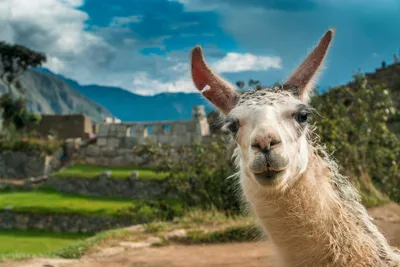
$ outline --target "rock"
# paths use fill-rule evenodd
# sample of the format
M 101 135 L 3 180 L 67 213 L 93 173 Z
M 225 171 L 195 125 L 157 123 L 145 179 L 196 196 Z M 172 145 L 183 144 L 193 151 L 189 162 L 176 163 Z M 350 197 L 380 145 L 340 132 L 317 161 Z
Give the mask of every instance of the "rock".
M 100 148 L 98 146 L 94 145 L 90 145 L 86 148 L 86 152 L 87 156 L 94 157 L 98 156 L 100 153 Z
M 99 179 L 102 180 L 106 180 L 110 178 L 112 174 L 113 173 L 109 170 L 107 171 L 106 171 L 100 174 Z
M 176 239 L 183 238 L 187 236 L 187 233 L 185 229 L 179 229 L 171 231 L 164 235 L 164 238 L 167 240 L 172 239 Z
M 146 241 L 146 243 L 151 244 L 149 245 L 159 244 L 163 242 L 161 238 L 157 237 L 149 237 Z
M 140 224 L 136 225 L 130 226 L 124 229 L 134 232 L 143 232 L 145 231 L 145 227 L 143 225 Z
M 121 242 L 120 241 L 119 246 L 132 248 L 133 249 L 149 247 L 152 244 L 145 242 Z
M 113 165 L 119 166 L 121 165 L 125 165 L 124 162 L 124 157 L 122 156 L 118 156 L 111 158 L 110 163 Z
M 107 257 L 122 253 L 125 249 L 124 247 L 107 247 L 109 248 L 105 248 L 96 253 L 93 254 L 94 257 Z
M 139 172 L 138 171 L 134 171 L 130 174 L 129 179 L 134 180 L 139 178 Z

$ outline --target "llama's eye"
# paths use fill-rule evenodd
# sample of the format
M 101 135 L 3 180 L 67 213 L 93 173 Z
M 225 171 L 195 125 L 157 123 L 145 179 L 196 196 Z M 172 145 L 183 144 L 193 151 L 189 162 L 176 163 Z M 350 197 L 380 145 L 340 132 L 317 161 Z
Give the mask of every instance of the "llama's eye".
M 232 133 L 236 133 L 239 129 L 239 121 L 231 121 L 233 122 L 229 123 L 228 128 Z
M 307 122 L 309 118 L 309 114 L 311 114 L 306 110 L 301 110 L 296 113 L 295 114 L 295 118 L 298 123 L 303 124 Z
M 226 130 L 227 128 L 231 133 L 235 133 L 234 134 L 238 132 L 240 126 L 239 124 L 239 120 L 237 118 L 229 117 L 226 122 L 227 122 L 226 126 Z

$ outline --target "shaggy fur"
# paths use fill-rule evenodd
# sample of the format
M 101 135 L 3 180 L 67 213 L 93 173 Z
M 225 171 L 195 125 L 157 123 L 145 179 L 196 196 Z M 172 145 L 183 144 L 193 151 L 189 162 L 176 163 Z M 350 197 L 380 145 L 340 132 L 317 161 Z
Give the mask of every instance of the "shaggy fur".
M 244 178 L 249 174 L 241 170 L 240 166 L 245 163 L 240 158 L 239 148 L 235 149 L 233 158 L 239 170 L 240 182 L 243 189 L 243 202 L 249 204 L 249 210 L 256 218 L 268 237 L 276 244 L 282 266 L 377 266 L 400 266 L 400 256 L 397 249 L 391 248 L 384 237 L 372 222 L 365 208 L 360 201 L 360 196 L 347 178 L 338 172 L 338 167 L 335 161 L 331 159 L 326 150 L 315 141 L 313 131 L 309 130 L 307 134 L 309 143 L 309 164 L 305 172 L 289 187 L 282 191 L 264 191 L 254 180 Z
M 235 91 L 234 87 L 218 76 L 207 66 L 202 55 L 201 48 L 197 47 L 192 51 L 192 74 L 195 85 L 210 101 L 220 109 L 225 121 L 224 129 L 232 133 L 232 143 L 234 147 L 234 160 L 239 170 L 238 173 L 243 199 L 264 231 L 276 246 L 278 258 L 278 266 L 292 267 L 301 266 L 330 266 L 341 267 L 350 266 L 369 267 L 400 266 L 400 253 L 395 249 L 390 247 L 384 237 L 372 222 L 366 210 L 360 201 L 360 197 L 347 178 L 339 174 L 337 164 L 329 156 L 324 148 L 318 145 L 313 131 L 308 124 L 308 119 L 304 120 L 298 114 L 308 114 L 313 110 L 308 105 L 311 86 L 320 68 L 333 36 L 333 30 L 326 33 L 317 46 L 284 85 L 248 91 L 240 94 Z M 208 85 L 207 91 L 202 90 Z

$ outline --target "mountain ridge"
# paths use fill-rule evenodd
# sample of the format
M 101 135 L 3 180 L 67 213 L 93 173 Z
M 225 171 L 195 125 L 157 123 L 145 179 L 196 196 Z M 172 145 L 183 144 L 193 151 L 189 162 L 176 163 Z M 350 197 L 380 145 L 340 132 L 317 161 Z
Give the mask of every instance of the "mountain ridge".
M 31 112 L 43 114 L 83 114 L 91 118 L 93 121 L 98 122 L 103 121 L 107 117 L 112 116 L 112 113 L 105 108 L 76 90 L 63 80 L 55 77 L 48 73 L 44 73 L 34 69 L 29 69 L 21 75 L 20 80 L 25 90 L 25 96 L 28 102 L 28 108 Z M 0 84 L 0 93 L 4 93 L 8 91 L 4 84 Z M 13 92 L 17 95 L 21 95 L 17 92 Z

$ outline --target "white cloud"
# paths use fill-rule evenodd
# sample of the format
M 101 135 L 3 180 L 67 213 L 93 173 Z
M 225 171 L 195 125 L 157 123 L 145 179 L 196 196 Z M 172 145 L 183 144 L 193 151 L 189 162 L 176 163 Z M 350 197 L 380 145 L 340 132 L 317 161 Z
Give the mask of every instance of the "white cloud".
M 62 0 L 60 1 L 72 7 L 79 7 L 83 5 L 84 4 L 84 0 Z
M 133 23 L 138 23 L 142 21 L 143 17 L 144 16 L 134 15 L 136 16 L 120 17 L 114 17 L 111 22 L 109 26 L 116 27 L 126 26 Z
M 249 53 L 241 54 L 231 52 L 233 53 L 228 53 L 225 57 L 213 64 L 215 70 L 220 73 L 226 73 L 230 72 L 231 73 L 247 71 L 263 71 L 267 70 L 271 68 L 280 69 L 282 68 L 281 63 L 281 58 L 279 57 L 261 56 L 257 56 Z
M 19 0 L 5 0 L 6 5 L 9 7 L 10 13 L 6 22 L 6 27 L 8 34 L 5 35 L 5 40 L 9 42 L 21 44 L 38 51 L 43 52 L 47 55 L 48 61 L 45 66 L 58 73 L 74 68 L 76 72 L 80 72 L 79 68 L 92 68 L 98 65 L 104 64 L 112 55 L 114 51 L 102 38 L 92 33 L 86 31 L 86 21 L 89 17 L 85 12 L 75 9 L 83 4 L 83 0 L 37 0 L 33 1 Z M 0 7 L 0 16 L 4 11 Z
M 65 67 L 65 66 L 64 62 L 59 59 L 55 57 L 47 57 L 47 59 L 46 66 L 50 69 L 56 73 L 60 73 Z
M 134 93 L 146 95 L 150 95 L 163 92 L 197 92 L 190 77 L 188 73 L 182 76 L 174 81 L 164 82 L 157 80 L 151 78 L 148 73 L 142 72 L 137 72 L 134 76 L 133 82 Z
M 190 66 L 189 63 L 187 63 L 179 62 L 179 63 L 171 67 L 172 70 L 179 73 L 186 72 L 188 71 Z
M 140 50 L 144 48 L 154 48 L 165 49 L 164 41 L 170 36 L 160 36 L 148 39 L 143 39 L 131 32 L 127 24 L 140 22 L 141 16 L 119 17 L 113 19 L 108 27 L 104 28 L 92 26 L 89 31 L 87 27 L 88 14 L 76 8 L 83 4 L 84 0 L 0 0 L 0 35 L 3 40 L 13 43 L 18 43 L 46 54 L 48 59 L 45 66 L 56 73 L 72 78 L 82 84 L 97 84 L 121 87 L 133 92 L 148 95 L 164 92 L 196 92 L 190 76 L 189 50 L 185 51 L 171 51 L 162 56 L 154 54 L 148 55 L 141 54 Z M 211 64 L 217 72 L 238 72 L 250 70 L 266 70 L 270 68 L 280 68 L 280 62 L 278 58 L 257 56 L 250 54 L 241 54 L 229 53 L 223 58 Z M 192 25 L 183 23 L 173 27 L 184 27 Z M 2 23 L 2 19 L 7 23 Z

